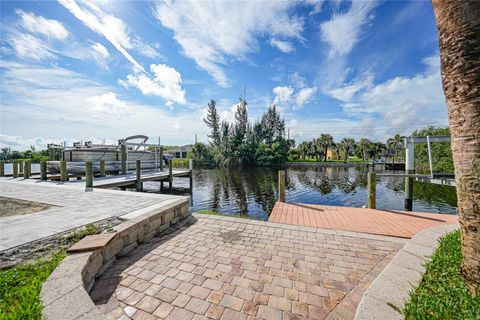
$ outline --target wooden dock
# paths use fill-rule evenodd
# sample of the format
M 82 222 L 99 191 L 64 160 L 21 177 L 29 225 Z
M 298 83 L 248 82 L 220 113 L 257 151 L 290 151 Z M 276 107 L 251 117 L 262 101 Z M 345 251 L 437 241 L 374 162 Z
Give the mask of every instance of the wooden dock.
M 93 188 L 109 188 L 122 187 L 134 185 L 137 183 L 137 177 L 135 173 L 131 174 L 121 175 L 96 178 L 93 181 Z M 142 172 L 140 178 L 140 182 L 155 181 L 169 181 L 169 171 L 154 171 L 152 172 Z M 185 170 L 177 169 L 172 171 L 172 177 L 188 177 L 192 174 L 190 170 Z
M 419 232 L 427 228 L 447 224 L 453 224 L 458 223 L 458 215 L 409 212 L 389 210 L 381 210 L 362 208 L 293 203 L 277 202 L 274 207 L 269 217 L 269 222 L 321 228 L 373 234 L 405 238 L 411 238 Z

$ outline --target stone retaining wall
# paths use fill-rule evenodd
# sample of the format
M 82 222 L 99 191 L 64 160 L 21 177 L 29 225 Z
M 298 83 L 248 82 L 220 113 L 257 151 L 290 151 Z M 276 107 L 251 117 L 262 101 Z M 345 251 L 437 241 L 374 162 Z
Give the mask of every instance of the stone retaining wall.
M 40 297 L 43 305 L 42 315 L 49 320 L 67 320 L 80 319 L 85 320 L 89 319 L 102 320 L 108 318 L 98 310 L 88 294 L 93 287 L 96 279 L 115 262 L 116 258 L 126 255 L 141 243 L 158 235 L 172 225 L 189 215 L 190 200 L 186 197 L 180 198 L 182 199 L 162 202 L 162 206 L 135 214 L 130 214 L 130 219 L 118 225 L 109 232 L 97 235 L 87 236 L 68 250 L 69 255 L 61 262 L 42 286 Z

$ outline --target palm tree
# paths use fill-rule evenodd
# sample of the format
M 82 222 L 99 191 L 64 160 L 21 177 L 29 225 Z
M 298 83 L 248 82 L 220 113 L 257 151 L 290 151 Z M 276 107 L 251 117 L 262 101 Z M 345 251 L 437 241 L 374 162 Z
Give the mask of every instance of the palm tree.
M 451 144 L 454 164 L 459 218 L 461 227 L 463 260 L 462 265 L 462 273 L 467 287 L 472 294 L 480 294 L 480 153 L 480 66 L 479 62 L 480 52 L 480 1 L 472 0 L 433 0 L 433 6 L 438 28 L 441 66 L 442 82 L 447 102 L 451 135 Z
M 303 142 L 299 144 L 297 149 L 300 154 L 301 159 L 304 160 L 309 150 L 309 142 L 303 141 L 305 142 Z
M 371 141 L 365 138 L 361 138 L 358 144 L 358 149 L 359 147 L 362 157 L 362 161 L 365 162 L 366 158 L 366 154 L 369 144 L 371 144 Z
M 321 135 L 317 140 L 319 147 L 323 149 L 324 158 L 324 162 L 328 161 L 327 160 L 327 156 L 328 148 L 332 147 L 334 143 L 333 138 L 330 134 L 321 134 Z
M 394 154 L 392 158 L 392 165 L 394 165 L 395 161 L 395 157 L 397 154 L 397 150 L 403 143 L 403 139 L 406 137 L 401 136 L 398 134 L 397 134 L 392 138 L 388 139 L 387 144 L 389 147 L 393 148 Z
M 340 147 L 345 153 L 344 158 L 344 160 L 345 164 L 347 162 L 350 151 L 355 147 L 355 140 L 352 138 L 343 138 L 340 143 Z

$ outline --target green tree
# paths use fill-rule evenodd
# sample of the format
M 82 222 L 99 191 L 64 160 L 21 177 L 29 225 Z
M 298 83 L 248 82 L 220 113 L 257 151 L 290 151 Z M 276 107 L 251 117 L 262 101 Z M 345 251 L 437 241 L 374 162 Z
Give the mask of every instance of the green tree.
M 355 140 L 352 138 L 346 138 L 342 139 L 339 146 L 344 152 L 344 162 L 347 162 L 349 156 L 351 151 L 353 151 L 355 147 Z
M 397 155 L 397 153 L 398 149 L 402 147 L 404 142 L 404 137 L 398 134 L 395 135 L 395 136 L 389 139 L 388 138 L 387 145 L 393 149 L 392 165 L 395 163 L 395 158 Z
M 220 131 L 220 119 L 219 115 L 217 111 L 216 104 L 215 100 L 212 99 L 208 104 L 207 116 L 203 119 L 203 120 L 207 126 L 211 129 L 211 134 L 208 136 L 213 140 L 213 144 L 217 149 L 220 145 L 221 140 Z
M 319 139 L 317 139 L 317 144 L 318 142 L 319 147 L 323 149 L 324 161 L 325 163 L 327 160 L 327 154 L 328 148 L 332 147 L 334 143 L 333 138 L 330 134 L 321 134 Z
M 367 153 L 368 147 L 371 143 L 371 141 L 369 139 L 363 138 L 359 141 L 358 145 L 358 149 L 360 152 L 363 162 L 365 162 L 367 158 Z

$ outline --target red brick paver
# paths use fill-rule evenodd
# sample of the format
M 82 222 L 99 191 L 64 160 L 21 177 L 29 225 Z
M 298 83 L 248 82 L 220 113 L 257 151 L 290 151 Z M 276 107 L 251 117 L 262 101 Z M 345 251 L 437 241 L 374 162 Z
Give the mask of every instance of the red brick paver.
M 345 319 L 353 318 L 359 298 L 378 273 L 378 269 L 396 253 L 403 243 L 359 235 L 343 235 L 255 221 L 243 221 L 239 219 L 196 216 L 181 224 L 167 234 L 141 245 L 130 255 L 119 259 L 98 280 L 91 293 L 92 298 L 104 313 L 115 319 L 301 319 L 323 319 L 330 314 Z
M 277 202 L 269 217 L 269 222 L 298 225 L 312 227 L 365 233 L 407 238 L 411 238 L 419 232 L 425 229 L 443 224 L 451 224 L 458 223 L 458 216 L 454 215 L 410 212 L 387 210 L 333 206 L 293 203 L 287 203 Z

